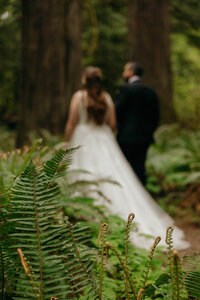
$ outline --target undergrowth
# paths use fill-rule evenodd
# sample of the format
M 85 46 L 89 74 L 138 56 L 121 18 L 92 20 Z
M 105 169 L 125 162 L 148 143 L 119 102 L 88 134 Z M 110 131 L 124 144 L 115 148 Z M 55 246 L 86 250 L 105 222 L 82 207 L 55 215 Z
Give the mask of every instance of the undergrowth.
M 94 205 L 95 199 L 86 196 L 85 187 L 94 187 L 98 197 L 104 197 L 99 190 L 101 184 L 95 181 L 75 182 L 71 184 L 68 180 L 70 160 L 74 149 L 64 150 L 58 150 L 63 144 L 53 147 L 44 147 L 39 139 L 31 146 L 0 154 L 0 178 L 1 186 L 0 195 L 1 199 L 0 210 L 0 277 L 1 299 L 161 299 L 200 299 L 200 254 L 197 253 L 189 257 L 180 258 L 178 253 L 173 248 L 173 228 L 168 228 L 166 234 L 167 251 L 163 253 L 158 247 L 160 238 L 158 236 L 149 251 L 132 246 L 129 241 L 129 234 L 134 224 L 134 215 L 129 216 L 127 223 L 118 217 L 110 214 L 105 207 Z

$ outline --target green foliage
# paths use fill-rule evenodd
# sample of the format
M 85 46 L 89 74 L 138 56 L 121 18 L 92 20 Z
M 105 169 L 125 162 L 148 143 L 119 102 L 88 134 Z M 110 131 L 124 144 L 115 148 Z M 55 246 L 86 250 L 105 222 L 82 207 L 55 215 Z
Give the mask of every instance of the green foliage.
M 172 31 L 175 33 L 179 33 L 183 34 L 188 38 L 190 42 L 198 47 L 200 43 L 200 38 L 199 33 L 200 27 L 199 20 L 199 16 L 200 4 L 198 0 L 183 0 L 185 1 L 177 0 L 172 0 L 171 2 L 170 0 L 171 15 L 171 19 Z
M 14 257 L 17 261 L 17 255 L 16 248 L 19 254 L 22 264 L 13 269 L 16 278 L 15 299 L 49 299 L 52 297 L 59 297 L 59 299 L 67 299 L 72 297 L 76 298 L 80 296 L 83 290 L 87 290 L 88 295 L 94 299 L 96 287 L 92 272 L 92 266 L 93 262 L 86 245 L 88 241 L 88 235 L 85 231 L 85 228 L 80 228 L 76 225 L 71 224 L 62 214 L 62 208 L 59 200 L 60 190 L 58 185 L 55 180 L 63 173 L 63 168 L 67 166 L 70 150 L 60 150 L 51 161 L 49 161 L 42 167 L 38 167 L 31 161 L 21 175 L 15 182 L 10 196 L 9 221 L 14 227 L 8 235 L 13 252 L 11 257 Z
M 175 108 L 179 121 L 191 128 L 199 128 L 199 124 L 200 108 L 199 104 L 200 102 L 200 90 L 199 85 L 200 75 L 200 55 L 199 48 L 192 44 L 187 36 L 182 33 L 174 33 L 171 35 L 172 47 L 172 66 L 173 72 L 174 104 Z M 200 43 L 200 35 L 199 37 L 199 45 Z
M 199 253 L 195 253 L 192 257 L 185 256 L 183 259 L 183 268 L 184 272 L 183 276 L 186 288 L 190 297 L 194 297 L 195 299 L 199 299 L 200 297 L 200 257 Z
M 155 137 L 155 144 L 149 149 L 147 163 L 148 178 L 147 187 L 149 190 L 159 202 L 159 204 L 171 214 L 176 216 L 183 217 L 195 223 L 199 224 L 199 196 L 200 192 L 199 188 L 200 178 L 200 157 L 199 153 L 200 141 L 200 131 L 194 131 L 182 128 L 177 124 L 172 124 L 174 125 L 162 126 L 157 130 Z
M 200 141 L 200 132 L 183 129 L 177 124 L 162 126 L 156 131 L 155 137 L 155 143 L 149 151 L 148 156 L 147 167 L 149 174 L 153 174 L 158 176 L 158 181 L 160 175 L 160 185 L 161 183 L 163 188 L 165 184 L 167 185 L 173 184 L 177 187 L 181 188 L 191 183 L 199 182 L 200 177 L 200 157 L 199 153 Z
M 174 104 L 175 108 L 179 121 L 180 121 L 190 127 L 199 129 L 199 99 L 200 101 L 199 92 L 200 92 L 199 87 L 200 55 L 199 51 L 200 41 L 200 33 L 199 16 L 200 4 L 198 0 L 173 0 L 170 1 L 171 19 L 171 26 L 172 30 L 171 39 L 171 51 L 173 76 Z
M 114 98 L 116 88 L 121 80 L 121 74 L 126 58 L 125 53 L 126 23 L 126 8 L 125 1 L 101 0 L 89 0 L 85 2 L 85 9 L 84 14 L 85 26 L 83 34 L 83 51 L 84 55 L 83 64 L 86 65 L 90 64 L 99 66 L 103 71 L 105 88 L 112 94 Z
M 72 171 L 68 169 L 74 149 L 66 150 L 60 150 L 50 157 L 55 150 L 41 147 L 39 141 L 32 146 L 1 155 L 2 169 L 4 173 L 3 189 L 0 193 L 4 200 L 0 208 L 0 262 L 0 283 L 2 295 L 10 296 L 16 299 L 43 299 L 50 299 L 55 296 L 61 299 L 123 299 L 126 294 L 127 299 L 187 299 L 187 294 L 198 297 L 199 290 L 195 283 L 199 278 L 199 254 L 187 260 L 180 259 L 177 253 L 172 252 L 173 247 L 171 232 L 167 236 L 167 243 L 169 247 L 169 264 L 167 264 L 166 257 L 158 248 L 156 252 L 157 240 L 148 253 L 146 250 L 136 248 L 129 244 L 129 236 L 133 215 L 129 217 L 127 224 L 117 216 L 113 216 L 104 208 L 93 204 L 94 199 L 81 195 L 83 186 L 90 186 L 91 182 L 85 181 L 70 186 L 65 175 L 65 169 L 68 175 Z M 97 239 L 100 224 L 106 221 L 111 227 L 103 233 L 98 246 Z M 92 182 L 98 190 L 98 182 Z M 93 236 L 88 232 L 88 228 L 92 229 Z M 78 196 L 74 196 L 77 188 Z M 65 180 L 65 189 L 62 188 Z M 6 180 L 11 175 L 12 179 Z M 64 217 L 67 212 L 68 217 Z

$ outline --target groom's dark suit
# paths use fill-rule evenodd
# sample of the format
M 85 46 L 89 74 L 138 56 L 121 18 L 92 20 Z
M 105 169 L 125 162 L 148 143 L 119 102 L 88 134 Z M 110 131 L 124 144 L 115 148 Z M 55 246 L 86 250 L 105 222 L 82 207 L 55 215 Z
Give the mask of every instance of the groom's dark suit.
M 124 154 L 143 184 L 145 184 L 145 162 L 147 150 L 149 146 L 153 141 L 153 134 L 155 130 L 158 125 L 159 119 L 159 107 L 158 98 L 155 92 L 151 88 L 147 86 L 140 80 L 137 80 L 130 84 L 124 84 L 120 89 L 116 102 L 116 111 L 118 126 L 118 130 L 117 139 L 120 146 Z

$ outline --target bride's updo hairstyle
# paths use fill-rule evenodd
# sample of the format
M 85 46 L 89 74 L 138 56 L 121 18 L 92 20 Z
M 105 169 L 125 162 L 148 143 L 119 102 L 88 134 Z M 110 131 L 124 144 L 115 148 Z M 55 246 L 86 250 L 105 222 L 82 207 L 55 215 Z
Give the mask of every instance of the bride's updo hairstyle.
M 105 93 L 104 89 L 102 85 L 102 74 L 101 70 L 97 67 L 91 66 L 87 66 L 84 72 L 82 79 L 83 89 L 87 91 L 88 99 L 87 111 L 88 115 L 88 120 L 90 120 L 94 122 L 98 125 L 100 125 L 104 123 L 107 106 L 105 97 Z

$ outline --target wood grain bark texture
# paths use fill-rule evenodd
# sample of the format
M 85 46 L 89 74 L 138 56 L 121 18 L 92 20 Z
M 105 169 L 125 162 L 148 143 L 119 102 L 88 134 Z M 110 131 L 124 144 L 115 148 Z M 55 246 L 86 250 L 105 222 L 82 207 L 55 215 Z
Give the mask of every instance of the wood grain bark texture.
M 30 130 L 39 131 L 42 127 L 54 133 L 63 132 L 64 125 L 66 121 L 70 98 L 73 92 L 80 87 L 81 67 L 81 17 L 80 0 L 69 1 L 65 0 L 47 0 L 43 1 L 37 0 L 33 1 L 29 0 L 22 0 L 22 53 L 21 92 L 21 107 L 22 105 L 20 133 L 22 135 L 21 140 L 25 139 L 21 131 L 26 132 Z
M 170 60 L 170 39 L 169 16 L 169 11 L 168 0 L 127 0 L 128 8 L 128 29 L 127 46 L 128 60 L 132 60 L 140 62 L 144 68 L 144 81 L 155 89 L 158 94 L 160 99 L 161 119 L 161 123 L 173 121 L 175 117 L 172 100 L 172 80 Z

